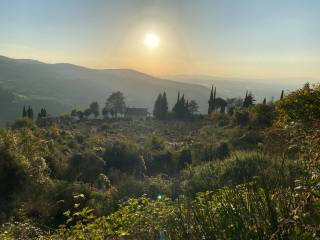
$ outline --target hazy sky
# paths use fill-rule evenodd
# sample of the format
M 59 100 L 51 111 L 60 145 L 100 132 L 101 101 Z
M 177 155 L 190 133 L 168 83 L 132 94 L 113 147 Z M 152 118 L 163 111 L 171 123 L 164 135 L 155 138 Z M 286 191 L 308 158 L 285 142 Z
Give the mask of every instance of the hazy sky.
M 50 62 L 68 62 L 98 68 L 132 68 L 156 75 L 181 74 L 202 74 L 218 76 L 257 77 L 305 77 L 320 78 L 320 0 L 125 0 L 0 0 L 0 55 L 18 58 L 30 58 Z M 144 43 L 146 34 L 155 34 L 159 39 L 159 46 L 152 48 Z

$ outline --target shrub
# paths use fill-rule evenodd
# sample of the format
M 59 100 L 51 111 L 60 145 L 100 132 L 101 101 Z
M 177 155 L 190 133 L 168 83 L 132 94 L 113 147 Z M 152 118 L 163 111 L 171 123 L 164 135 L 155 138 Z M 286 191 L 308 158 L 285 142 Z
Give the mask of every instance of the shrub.
M 230 154 L 230 150 L 228 144 L 225 142 L 221 142 L 223 143 L 220 143 L 218 147 L 217 147 L 215 151 L 216 153 L 216 157 L 219 159 L 223 159 L 229 156 Z
M 253 115 L 252 118 L 252 125 L 255 127 L 260 128 L 264 128 L 269 127 L 272 125 L 275 115 L 273 105 L 261 104 L 257 104 L 252 110 Z
M 235 111 L 233 117 L 233 124 L 237 126 L 243 127 L 249 124 L 250 119 L 249 112 L 246 110 L 239 110 L 239 109 Z
M 144 154 L 144 158 L 146 162 L 147 174 L 150 175 L 156 175 L 160 173 L 165 173 L 171 175 L 175 173 L 176 171 L 176 163 L 174 162 L 174 158 L 173 154 L 169 151 L 167 150 L 163 150 L 165 151 L 158 151 L 150 153 L 151 152 L 147 153 Z
M 234 186 L 252 181 L 256 177 L 265 179 L 265 181 L 269 183 L 270 186 L 283 185 L 283 186 L 292 184 L 295 178 L 302 175 L 303 173 L 302 169 L 297 164 L 292 162 L 289 160 L 281 160 L 276 157 L 273 158 L 263 154 L 254 152 L 236 152 L 223 161 L 208 162 L 198 166 L 188 168 L 183 172 L 181 182 L 182 187 L 187 195 L 191 195 L 192 196 L 198 192 L 217 189 L 226 186 Z M 287 180 L 284 182 L 279 182 L 280 177 Z M 280 172 L 282 175 L 278 176 Z
M 242 150 L 255 149 L 260 142 L 262 142 L 262 138 L 260 134 L 260 132 L 251 130 L 250 131 L 244 132 L 241 136 L 233 138 L 230 142 L 233 146 L 234 148 Z
M 99 176 L 99 174 L 104 173 L 106 169 L 105 170 L 106 165 L 105 161 L 99 157 L 95 154 L 94 153 L 86 152 L 87 153 L 80 154 L 76 154 L 70 159 L 69 172 L 69 178 L 73 180 L 74 181 L 82 181 L 90 183 L 95 183 Z
M 107 168 L 108 170 L 113 169 L 118 169 L 123 172 L 133 174 L 137 176 L 141 176 L 146 170 L 145 162 L 136 145 L 127 142 L 121 141 L 116 142 L 107 146 L 103 156 L 103 158 L 106 162 Z
M 305 192 L 295 191 L 289 188 L 282 188 L 271 191 L 255 182 L 239 186 L 235 188 L 224 188 L 214 192 L 210 191 L 199 193 L 193 201 L 184 198 L 173 201 L 167 198 L 152 200 L 144 196 L 137 199 L 130 199 L 120 206 L 119 210 L 114 213 L 102 218 L 96 218 L 89 209 L 85 209 L 72 216 L 71 221 L 77 218 L 77 224 L 68 228 L 64 227 L 55 235 L 53 239 L 149 239 L 153 240 L 160 239 L 188 239 L 192 240 L 203 239 L 315 239 L 319 228 L 317 219 L 318 213 L 310 211 L 308 217 L 304 216 L 299 211 L 303 204 L 297 200 L 304 196 Z
M 278 123 L 285 123 L 283 124 L 289 123 L 293 121 L 300 121 L 305 123 L 314 121 L 320 119 L 320 111 L 319 107 L 320 103 L 320 86 L 318 85 L 312 88 L 308 83 L 302 88 L 294 91 L 276 103 L 276 109 L 278 116 Z
M 184 168 L 188 165 L 192 163 L 192 157 L 190 149 L 182 149 L 184 150 L 180 151 L 178 159 L 178 169 L 180 170 Z
M 17 129 L 26 128 L 35 129 L 36 127 L 35 121 L 29 118 L 19 118 L 21 119 L 17 119 L 13 124 L 12 127 L 13 129 Z

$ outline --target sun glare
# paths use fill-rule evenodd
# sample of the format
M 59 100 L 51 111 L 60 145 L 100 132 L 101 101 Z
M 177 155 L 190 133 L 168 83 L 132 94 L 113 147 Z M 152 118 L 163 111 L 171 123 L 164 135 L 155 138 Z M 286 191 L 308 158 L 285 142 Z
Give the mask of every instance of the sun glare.
M 152 34 L 147 34 L 145 38 L 145 43 L 148 47 L 153 48 L 157 47 L 159 44 L 159 39 L 156 35 Z

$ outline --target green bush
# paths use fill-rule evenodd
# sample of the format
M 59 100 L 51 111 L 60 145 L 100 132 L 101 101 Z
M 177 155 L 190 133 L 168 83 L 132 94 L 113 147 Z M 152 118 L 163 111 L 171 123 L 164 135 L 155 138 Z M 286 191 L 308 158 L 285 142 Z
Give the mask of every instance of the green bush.
M 312 88 L 308 83 L 302 88 L 292 92 L 287 96 L 280 100 L 276 104 L 276 111 L 278 115 L 278 123 L 286 124 L 292 122 L 292 121 L 297 122 L 301 122 L 306 123 L 319 120 L 320 118 L 320 111 L 319 107 L 320 103 L 320 86 L 318 85 Z
M 262 128 L 271 127 L 274 120 L 275 116 L 273 105 L 261 104 L 256 104 L 252 110 L 252 126 L 258 128 Z
M 106 165 L 108 170 L 117 169 L 123 172 L 136 175 L 137 176 L 142 176 L 146 169 L 145 163 L 143 158 L 139 151 L 138 147 L 135 145 L 127 142 L 121 141 L 116 142 L 107 146 L 103 156 L 104 161 L 105 159 Z
M 288 159 L 273 158 L 263 154 L 254 152 L 236 152 L 226 159 L 222 161 L 209 162 L 204 164 L 187 169 L 183 172 L 181 186 L 185 194 L 193 196 L 198 192 L 202 192 L 210 190 L 218 189 L 225 186 L 234 186 L 252 181 L 253 179 L 258 178 L 268 182 L 270 186 L 282 185 L 285 186 L 292 184 L 295 178 L 304 174 L 300 166 Z M 286 180 L 285 182 L 280 182 L 280 176 L 283 181 Z M 280 171 L 282 175 L 279 176 Z
M 240 110 L 238 109 L 234 112 L 233 117 L 233 124 L 237 126 L 243 127 L 248 125 L 250 121 L 250 115 L 248 111 L 246 110 Z
M 94 153 L 86 152 L 87 153 L 73 155 L 70 161 L 68 175 L 69 179 L 75 181 L 82 181 L 90 183 L 94 183 L 98 178 L 99 174 L 104 173 L 105 173 L 106 169 L 106 164 L 104 160 L 99 157 L 95 154 Z
M 29 118 L 21 118 L 19 119 L 18 119 L 13 123 L 12 128 L 15 129 L 27 128 L 34 129 L 36 128 L 36 124 L 35 121 Z
M 125 203 L 121 205 L 118 211 L 105 217 L 96 218 L 88 208 L 70 216 L 70 221 L 77 220 L 77 224 L 68 228 L 64 225 L 58 233 L 54 235 L 52 239 L 155 239 L 188 239 L 192 240 L 203 239 L 315 239 L 319 228 L 317 217 L 320 217 L 317 212 L 308 211 L 307 217 L 300 212 L 302 206 L 299 200 L 304 198 L 306 192 L 294 190 L 290 188 L 281 188 L 272 191 L 258 183 L 254 182 L 249 184 L 241 185 L 234 188 L 224 188 L 214 192 L 210 191 L 197 194 L 196 198 L 192 201 L 182 198 L 173 201 L 167 198 L 152 200 L 144 196 L 137 199 L 130 199 Z M 312 206 L 317 206 L 314 201 Z M 313 201 L 315 197 L 311 197 Z
M 173 154 L 169 151 L 167 150 L 163 150 L 165 151 L 161 151 L 149 152 L 144 154 L 144 158 L 146 163 L 147 173 L 149 176 L 154 175 L 156 175 L 160 173 L 165 173 L 171 175 L 175 173 L 176 171 L 176 163 L 175 163 Z
M 223 143 L 220 143 L 218 147 L 215 149 L 216 155 L 217 158 L 220 159 L 224 159 L 230 155 L 230 149 L 227 143 L 225 142 L 221 142 Z

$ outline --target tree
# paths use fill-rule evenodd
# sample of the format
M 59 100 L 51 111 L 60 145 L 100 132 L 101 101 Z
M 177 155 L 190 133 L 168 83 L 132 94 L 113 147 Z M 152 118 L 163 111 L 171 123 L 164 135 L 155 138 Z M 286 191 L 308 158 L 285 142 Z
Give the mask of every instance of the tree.
M 99 115 L 100 114 L 100 110 L 98 102 L 92 102 L 90 105 L 89 109 L 90 109 L 92 114 L 97 118 Z
M 80 120 L 83 119 L 84 115 L 84 114 L 80 109 L 78 112 L 77 110 L 77 115 Z
M 284 90 L 282 90 L 281 93 L 280 99 L 281 101 L 284 97 Z
M 214 107 L 215 102 L 216 92 L 216 87 L 213 92 L 213 85 L 210 93 L 210 97 L 208 103 L 209 105 L 208 110 L 208 114 L 209 114 L 215 110 L 215 105 Z
M 75 110 L 74 108 L 71 112 L 71 116 L 73 117 L 77 117 L 78 116 L 76 108 Z
M 38 113 L 38 118 L 43 118 L 47 116 L 47 112 L 45 108 L 41 108 L 40 113 Z
M 162 96 L 161 106 L 161 110 L 163 118 L 165 119 L 167 117 L 168 113 L 168 103 L 166 93 L 165 91 Z
M 83 114 L 87 119 L 91 114 L 92 113 L 90 108 L 87 108 L 89 109 L 85 109 L 83 112 Z
M 173 106 L 172 111 L 173 112 L 177 112 L 177 108 L 180 106 L 178 106 L 180 102 L 180 92 L 178 92 L 177 100 L 175 105 Z
M 37 125 L 40 126 L 45 126 L 46 124 L 46 119 L 45 119 L 47 115 L 46 109 L 45 108 L 41 108 L 40 112 L 38 113 L 37 120 Z
M 188 117 L 189 114 L 188 109 L 187 103 L 184 96 L 184 93 L 180 99 L 180 93 L 178 93 L 178 96 L 177 101 L 172 110 L 175 114 L 177 118 L 182 119 Z
M 159 120 L 160 118 L 161 120 L 161 109 L 160 111 L 161 105 L 162 95 L 160 92 L 155 102 L 153 112 L 154 117 Z
M 29 106 L 27 110 L 27 117 L 31 119 L 33 119 L 34 116 L 32 108 Z
M 109 114 L 109 112 L 107 108 L 105 106 L 102 110 L 102 114 L 105 119 L 107 119 Z
M 243 102 L 243 107 L 246 108 L 247 108 L 254 105 L 255 100 L 253 95 L 252 93 L 247 91 L 246 94 L 245 98 Z
M 23 106 L 23 108 L 22 117 L 25 118 L 27 117 L 27 112 L 25 106 Z
M 198 112 L 198 108 L 199 108 L 198 104 L 195 100 L 191 100 L 188 105 L 188 111 L 190 114 L 194 114 Z
M 117 118 L 118 116 L 118 114 L 123 114 L 125 110 L 126 106 L 125 102 L 125 98 L 123 94 L 119 91 L 111 94 L 108 98 L 106 102 L 106 108 L 110 113 L 112 116 L 113 117 Z
M 264 97 L 263 102 L 263 103 L 261 104 L 266 105 L 266 97 L 265 99 Z
M 168 110 L 168 104 L 167 99 L 165 91 L 163 94 L 160 93 L 157 98 L 155 102 L 153 114 L 155 118 L 159 120 L 163 120 L 167 118 Z
M 319 121 L 320 117 L 320 108 L 319 110 L 320 102 L 320 86 L 318 85 L 312 88 L 308 83 L 302 88 L 292 92 L 286 96 L 281 100 L 276 102 L 276 110 L 278 118 L 278 123 L 286 124 L 292 122 L 301 122 L 306 123 L 308 122 Z

